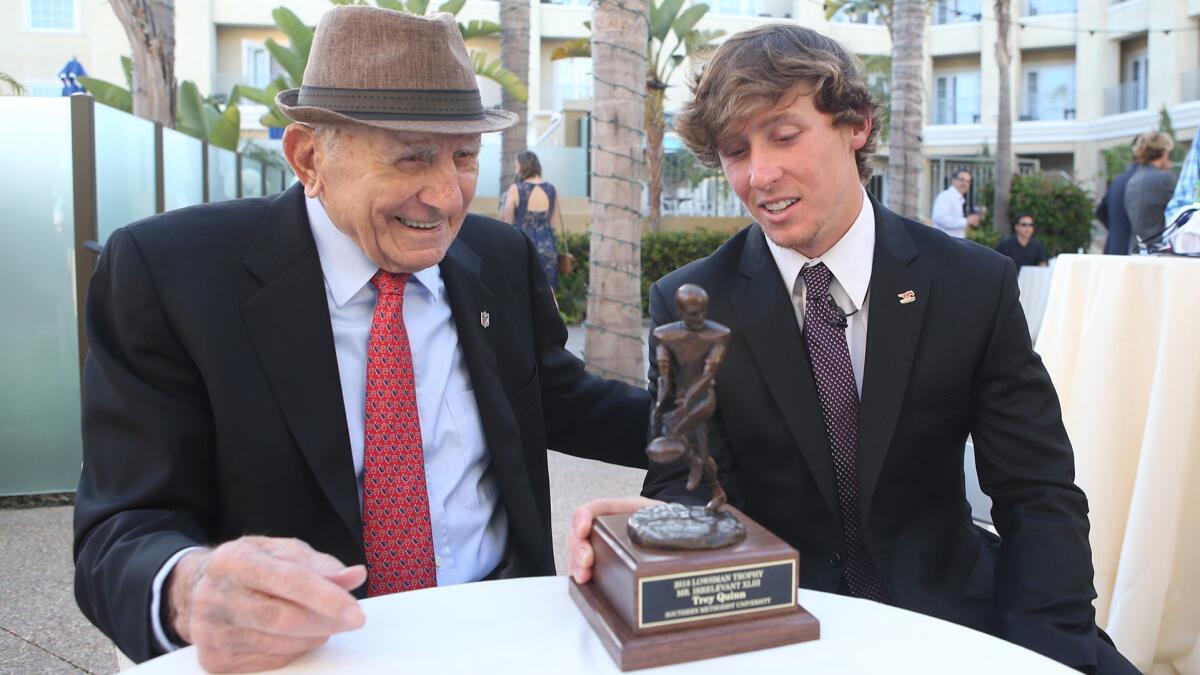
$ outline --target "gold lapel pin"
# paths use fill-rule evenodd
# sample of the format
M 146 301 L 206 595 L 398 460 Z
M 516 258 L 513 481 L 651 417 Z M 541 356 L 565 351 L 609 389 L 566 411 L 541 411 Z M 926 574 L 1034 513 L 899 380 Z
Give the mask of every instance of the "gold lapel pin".
M 908 304 L 912 303 L 916 301 L 916 296 L 914 290 L 908 290 L 896 295 L 899 299 L 900 304 Z
M 480 323 L 483 328 L 488 328 L 490 324 L 490 314 L 486 311 L 482 311 L 480 314 Z

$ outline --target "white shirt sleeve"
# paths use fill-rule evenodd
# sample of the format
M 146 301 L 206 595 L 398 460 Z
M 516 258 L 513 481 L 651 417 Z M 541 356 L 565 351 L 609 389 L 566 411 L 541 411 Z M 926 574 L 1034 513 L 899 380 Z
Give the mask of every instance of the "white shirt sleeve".
M 151 626 L 155 637 L 161 649 L 168 653 L 184 647 L 184 645 L 177 645 L 169 641 L 160 620 L 161 612 L 162 590 L 167 577 L 182 557 L 189 552 L 202 549 L 202 547 L 190 547 L 178 551 L 164 563 L 152 581 L 152 595 L 150 611 Z
M 932 223 L 940 229 L 948 231 L 958 231 L 966 228 L 966 220 L 961 211 L 962 207 L 950 192 L 950 190 L 944 190 L 935 197 L 932 212 Z

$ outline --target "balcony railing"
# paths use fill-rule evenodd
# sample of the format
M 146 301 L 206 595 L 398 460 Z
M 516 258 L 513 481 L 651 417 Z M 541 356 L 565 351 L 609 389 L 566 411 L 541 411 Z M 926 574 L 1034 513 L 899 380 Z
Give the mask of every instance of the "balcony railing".
M 1076 109 L 1072 107 L 1068 108 L 1046 108 L 1036 111 L 1024 113 L 1019 116 L 1019 121 L 1041 121 L 1072 120 L 1076 119 Z
M 1145 83 L 1139 82 L 1127 82 L 1107 87 L 1104 92 L 1105 104 L 1105 115 L 1111 115 L 1147 109 L 1147 91 Z
M 1036 16 L 1067 13 L 1073 13 L 1077 11 L 1076 0 L 1027 0 L 1025 7 L 1025 16 Z

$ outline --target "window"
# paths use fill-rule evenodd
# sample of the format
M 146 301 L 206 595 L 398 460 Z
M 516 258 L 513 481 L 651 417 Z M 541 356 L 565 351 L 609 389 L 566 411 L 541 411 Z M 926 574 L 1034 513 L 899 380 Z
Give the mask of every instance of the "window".
M 1126 66 L 1126 76 L 1122 84 L 1122 107 L 1121 112 L 1140 110 L 1147 108 L 1148 90 L 1148 54 L 1143 51 L 1132 56 Z
M 981 0 L 943 0 L 934 5 L 933 20 L 934 24 L 943 24 L 973 22 L 978 22 L 981 18 Z
M 1025 16 L 1034 16 L 1065 13 L 1072 13 L 1076 12 L 1076 0 L 1027 0 Z
M 592 98 L 592 60 L 588 58 L 571 58 L 553 61 L 553 110 L 562 111 L 566 101 Z
M 1058 64 L 1056 65 L 1044 65 L 1027 68 L 1024 72 L 1024 85 L 1020 119 L 1026 121 L 1075 119 L 1075 73 L 1073 64 Z
M 834 13 L 831 18 L 831 22 L 864 24 L 871 25 L 883 25 L 882 21 L 878 12 L 874 11 L 853 12 L 848 11 L 844 5 Z
M 963 72 L 939 75 L 935 76 L 935 100 L 934 123 L 947 125 L 970 124 L 980 124 L 980 74 L 976 72 Z
M 243 39 L 242 46 L 242 82 L 252 87 L 263 88 L 267 87 L 274 78 L 270 54 L 264 44 Z
M 53 31 L 77 31 L 76 9 L 74 0 L 27 0 L 26 7 L 27 25 L 30 30 Z

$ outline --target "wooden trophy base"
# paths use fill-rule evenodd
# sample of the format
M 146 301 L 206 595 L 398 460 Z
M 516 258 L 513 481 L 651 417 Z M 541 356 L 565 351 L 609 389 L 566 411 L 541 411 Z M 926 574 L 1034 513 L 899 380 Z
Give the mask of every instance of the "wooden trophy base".
M 667 550 L 640 546 L 630 540 L 625 526 L 629 513 L 597 517 L 590 540 L 595 552 L 592 580 L 583 586 L 569 579 L 569 593 L 619 668 L 625 671 L 722 656 L 820 638 L 819 621 L 796 602 L 799 553 L 744 515 L 727 506 L 744 524 L 748 534 L 743 542 L 726 548 L 707 550 Z

